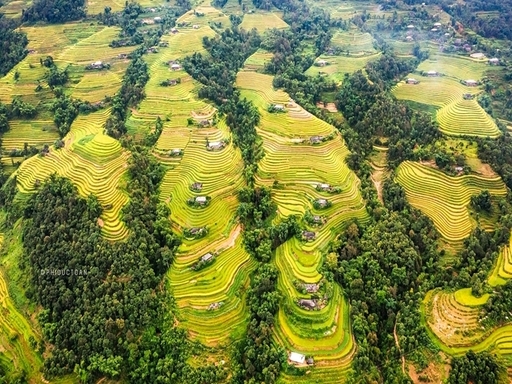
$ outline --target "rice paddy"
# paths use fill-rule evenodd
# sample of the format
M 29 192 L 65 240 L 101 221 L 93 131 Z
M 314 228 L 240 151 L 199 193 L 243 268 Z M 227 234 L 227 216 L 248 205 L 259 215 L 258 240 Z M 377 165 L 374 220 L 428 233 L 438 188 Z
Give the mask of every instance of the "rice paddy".
M 470 234 L 476 223 L 470 216 L 468 206 L 471 196 L 487 189 L 493 196 L 506 196 L 506 188 L 500 177 L 485 178 L 480 176 L 470 175 L 451 177 L 435 169 L 413 162 L 404 162 L 397 168 L 396 180 L 404 189 L 411 205 L 419 209 L 433 220 L 436 227 L 442 236 L 450 242 L 460 242 Z
M 145 132 L 153 126 L 157 115 L 164 120 L 164 129 L 156 145 L 154 154 L 168 169 L 161 186 L 161 200 L 169 205 L 176 233 L 183 234 L 186 229 L 207 227 L 207 236 L 197 239 L 184 238 L 169 273 L 169 279 L 177 305 L 180 309 L 180 325 L 186 328 L 192 338 L 210 346 L 220 346 L 235 338 L 241 337 L 246 328 L 246 322 L 248 318 L 244 290 L 249 285 L 249 275 L 256 263 L 250 259 L 242 244 L 241 227 L 237 224 L 236 211 L 238 204 L 237 192 L 243 185 L 241 153 L 232 145 L 229 129 L 222 119 L 208 126 L 200 127 L 201 120 L 213 120 L 217 112 L 211 105 L 197 98 L 198 83 L 182 69 L 172 71 L 167 63 L 171 61 L 179 61 L 193 52 L 203 52 L 202 41 L 203 36 L 213 37 L 216 33 L 207 25 L 208 17 L 217 17 L 218 11 L 212 8 L 200 8 L 207 16 L 199 18 L 190 12 L 181 18 L 199 26 L 198 30 L 191 27 L 180 28 L 178 33 L 165 36 L 161 40 L 168 42 L 170 46 L 160 48 L 158 53 L 145 56 L 150 68 L 150 79 L 145 89 L 146 97 L 138 109 L 133 112 L 127 124 L 131 132 L 137 134 Z M 192 266 L 207 253 L 215 254 L 215 261 L 199 271 L 192 270 Z M 187 202 L 190 197 L 208 196 L 211 200 L 206 207 L 190 206 Z M 207 151 L 206 142 L 228 141 L 225 147 L 217 151 Z M 161 82 L 169 78 L 181 80 L 175 85 L 167 87 L 160 86 Z M 202 183 L 201 190 L 190 190 L 193 183 Z M 179 156 L 168 155 L 174 149 L 182 150 Z
M 102 231 L 106 238 L 113 240 L 123 239 L 127 234 L 127 230 L 124 224 L 120 219 L 120 210 L 128 201 L 126 194 L 122 191 L 120 183 L 127 166 L 128 153 L 121 148 L 119 142 L 103 134 L 103 126 L 109 114 L 109 110 L 104 110 L 85 116 L 79 116 L 72 125 L 71 130 L 65 140 L 65 146 L 60 149 L 52 148 L 47 156 L 38 155 L 24 161 L 16 172 L 19 190 L 23 195 L 35 192 L 37 188 L 37 184 L 42 182 L 53 173 L 68 177 L 76 184 L 81 195 L 86 196 L 92 193 L 97 196 L 103 208 L 100 224 Z
M 306 72 L 306 74 L 311 76 L 326 75 L 331 79 L 337 82 L 341 82 L 343 79 L 345 74 L 349 74 L 361 69 L 363 69 L 368 62 L 378 59 L 381 54 L 376 52 L 375 54 L 357 57 L 353 56 L 335 55 L 322 55 L 316 59 L 318 61 L 323 60 L 328 63 L 324 66 L 312 65 Z
M 281 19 L 280 15 L 273 12 L 268 12 L 258 11 L 255 13 L 248 13 L 244 15 L 242 23 L 239 27 L 249 30 L 255 28 L 259 33 L 263 33 L 265 30 L 275 28 L 279 29 L 283 29 L 288 28 L 288 24 Z
M 420 81 L 419 84 L 407 84 L 404 82 L 399 83 L 395 88 L 393 92 L 398 99 L 408 100 L 426 105 L 431 105 L 438 107 L 436 115 L 441 131 L 446 134 L 456 136 L 465 135 L 494 138 L 499 136 L 500 132 L 495 122 L 482 108 L 474 97 L 480 92 L 478 88 L 465 86 L 457 80 L 446 77 L 419 77 L 412 74 L 407 77 L 414 78 Z M 473 99 L 465 99 L 464 94 L 469 94 L 473 95 Z
M 350 328 L 347 304 L 337 285 L 326 284 L 326 289 L 329 293 L 329 301 L 322 309 L 308 310 L 298 307 L 297 300 L 310 298 L 298 291 L 294 282 L 299 281 L 308 284 L 320 284 L 323 278 L 318 272 L 328 243 L 333 238 L 332 229 L 341 227 L 351 219 L 356 218 L 364 222 L 368 217 L 358 189 L 359 181 L 343 161 L 348 152 L 341 138 L 332 126 L 318 119 L 293 102 L 285 92 L 273 89 L 271 76 L 261 74 L 248 70 L 243 70 L 237 76 L 237 87 L 241 89 L 242 96 L 252 100 L 262 115 L 258 131 L 263 140 L 265 157 L 261 160 L 257 177 L 258 184 L 267 186 L 278 185 L 273 190 L 274 199 L 278 207 L 278 220 L 293 214 L 302 216 L 307 210 L 324 216 L 327 221 L 316 233 L 313 241 L 305 242 L 295 238 L 291 239 L 277 249 L 274 261 L 280 272 L 278 288 L 285 298 L 278 314 L 275 329 L 275 339 L 288 350 L 314 356 L 316 366 L 313 370 L 313 375 L 324 375 L 321 382 L 338 382 L 341 373 L 349 368 L 354 349 L 354 343 Z M 329 194 L 316 189 L 317 183 L 328 183 L 341 189 L 340 194 Z M 270 104 L 282 104 L 286 106 L 286 113 L 270 113 L 266 111 Z M 333 205 L 322 210 L 315 209 L 313 203 L 317 199 L 328 199 Z M 311 136 L 323 136 L 332 139 L 316 145 L 310 145 Z

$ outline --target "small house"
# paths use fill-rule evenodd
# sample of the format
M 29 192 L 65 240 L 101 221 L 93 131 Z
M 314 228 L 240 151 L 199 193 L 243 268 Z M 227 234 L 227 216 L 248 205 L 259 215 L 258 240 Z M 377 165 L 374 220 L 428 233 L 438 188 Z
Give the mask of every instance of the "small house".
M 298 364 L 304 364 L 305 360 L 305 355 L 294 352 L 291 352 L 288 357 L 288 359 L 291 363 Z
M 455 171 L 460 172 L 464 171 L 463 170 L 463 167 L 461 166 L 456 166 L 455 169 Z
M 328 64 L 327 63 L 327 62 L 328 61 L 321 59 L 317 61 L 316 64 L 318 66 L 323 67 Z
M 498 65 L 499 63 L 499 59 L 497 58 L 492 58 L 488 60 L 488 63 L 491 65 Z
M 316 304 L 314 300 L 306 299 L 300 299 L 298 303 L 300 304 L 298 305 L 305 309 L 312 310 L 316 308 Z
M 211 260 L 212 260 L 213 256 L 211 253 L 206 253 L 208 254 L 203 255 L 200 260 L 203 262 L 207 262 Z M 197 202 L 197 199 L 196 200 Z
M 432 77 L 438 76 L 438 72 L 433 70 L 431 70 L 427 72 L 427 76 Z
M 202 234 L 205 229 L 205 227 L 194 227 L 189 230 L 189 232 L 192 236 L 193 234 L 193 236 Z
M 96 61 L 91 64 L 91 68 L 94 69 L 101 69 L 103 68 L 103 64 L 102 61 Z
M 284 105 L 280 104 L 274 104 L 273 107 L 275 110 L 282 111 L 284 111 L 284 107 L 285 109 Z
M 468 80 L 464 80 L 464 84 L 467 86 L 476 86 L 478 85 L 478 81 L 471 79 L 466 79 Z
M 447 32 L 444 34 L 445 37 L 449 37 L 450 35 L 451 34 Z
M 199 29 L 199 25 L 193 25 L 193 29 Z
M 313 222 L 317 224 L 319 224 L 323 222 L 322 217 L 318 215 L 314 215 L 313 218 Z
M 302 237 L 307 241 L 311 241 L 315 240 L 316 236 L 315 232 L 307 231 L 303 231 L 302 233 Z
M 173 63 L 175 64 L 171 64 L 171 70 L 176 71 L 176 70 L 180 70 L 181 69 L 181 65 L 177 63 Z
M 175 79 L 169 79 L 167 82 L 169 86 L 173 86 L 177 85 L 177 80 Z
M 303 284 L 304 289 L 309 293 L 316 293 L 319 289 L 319 285 L 317 284 Z
M 419 81 L 413 78 L 408 78 L 406 81 L 407 84 L 418 84 L 419 82 Z
M 179 32 L 177 28 L 173 27 L 171 30 L 171 33 L 175 34 Z
M 431 32 L 438 32 L 438 29 L 437 28 L 433 28 L 432 27 Z
M 464 93 L 463 96 L 464 99 L 467 100 L 471 100 L 473 99 L 473 95 L 470 93 Z
M 208 145 L 207 149 L 210 150 L 214 151 L 215 150 L 219 150 L 223 148 L 224 148 L 224 143 L 220 141 L 217 141 L 213 142 L 209 142 Z
M 443 25 L 439 22 L 435 22 L 433 26 L 437 28 L 442 26 Z
M 458 38 L 454 40 L 454 44 L 457 46 L 463 45 L 462 44 L 462 39 Z
M 206 120 L 202 120 L 198 123 L 203 127 L 206 127 L 210 125 L 210 121 L 205 119 Z
M 318 144 L 322 142 L 323 140 L 323 136 L 312 136 L 310 139 L 311 144 Z
M 482 53 L 478 52 L 479 53 L 474 53 L 470 55 L 471 58 L 478 59 L 484 59 L 485 57 L 486 56 Z
M 199 196 L 195 198 L 195 203 L 200 204 L 198 205 L 203 205 L 207 203 L 207 199 L 206 196 Z
M 160 23 L 162 20 L 162 18 L 160 17 L 154 17 L 153 19 L 155 23 Z
M 203 183 L 198 182 L 194 182 L 191 186 L 191 188 L 192 190 L 201 191 L 203 186 Z
M 406 41 L 410 42 L 415 40 L 414 39 L 412 36 L 411 36 L 406 36 Z
M 182 154 L 182 150 L 180 149 L 172 149 L 170 152 L 170 156 L 175 156 L 173 157 L 180 156 Z
M 407 29 L 414 29 L 415 27 L 415 26 L 411 24 L 407 26 Z
M 117 56 L 119 59 L 126 59 L 128 58 L 128 54 L 124 53 L 122 53 Z
M 151 47 L 147 49 L 146 52 L 149 53 L 158 53 L 158 51 L 157 47 Z
M 326 199 L 324 199 L 320 198 L 322 199 L 317 199 L 316 202 L 319 206 L 323 208 L 323 207 L 327 206 L 328 202 Z
M 314 365 L 314 361 L 313 357 L 309 357 L 306 361 L 308 365 Z

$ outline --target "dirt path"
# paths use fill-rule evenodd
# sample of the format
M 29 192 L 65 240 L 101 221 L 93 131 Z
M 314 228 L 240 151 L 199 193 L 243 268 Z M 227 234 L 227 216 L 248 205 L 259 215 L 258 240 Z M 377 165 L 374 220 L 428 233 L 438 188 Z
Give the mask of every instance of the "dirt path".
M 376 181 L 373 176 L 373 174 L 372 173 L 371 179 L 374 184 L 375 188 L 376 188 L 379 201 L 384 205 L 382 194 L 382 182 L 380 181 Z
M 399 340 L 396 331 L 396 326 L 399 314 L 399 312 L 398 311 L 395 321 L 394 329 L 393 333 L 396 345 L 401 355 L 402 363 L 402 370 L 404 375 L 406 375 L 405 368 L 405 358 L 401 351 L 399 343 Z

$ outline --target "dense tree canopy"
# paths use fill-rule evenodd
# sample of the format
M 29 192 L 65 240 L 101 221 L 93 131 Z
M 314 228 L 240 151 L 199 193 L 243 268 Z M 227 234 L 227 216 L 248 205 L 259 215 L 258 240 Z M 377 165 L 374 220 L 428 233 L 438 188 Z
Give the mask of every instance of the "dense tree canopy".
M 75 20 L 85 17 L 85 0 L 35 0 L 29 8 L 23 11 L 22 20 L 30 22 L 42 21 L 50 23 L 60 23 L 68 21 Z
M 15 30 L 17 26 L 16 22 L 7 18 L 0 12 L 0 52 L 3 52 L 0 56 L 0 77 L 3 76 L 8 72 L 27 55 L 28 51 L 26 48 L 28 41 L 26 34 Z

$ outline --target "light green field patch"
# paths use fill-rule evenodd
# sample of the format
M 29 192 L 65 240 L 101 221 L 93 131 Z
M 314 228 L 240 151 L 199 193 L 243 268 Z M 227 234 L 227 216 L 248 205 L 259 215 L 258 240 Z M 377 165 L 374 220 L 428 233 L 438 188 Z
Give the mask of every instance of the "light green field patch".
M 241 27 L 247 30 L 255 29 L 262 34 L 265 30 L 274 28 L 281 29 L 288 28 L 288 24 L 281 19 L 281 15 L 274 12 L 266 12 L 258 11 L 255 13 L 245 14 L 242 22 Z
M 368 62 L 378 59 L 381 53 L 378 53 L 373 55 L 360 57 L 344 56 L 338 56 L 322 55 L 315 61 L 324 60 L 328 63 L 324 66 L 312 65 L 306 72 L 307 75 L 314 76 L 325 74 L 332 80 L 340 82 L 343 80 L 345 74 L 349 74 L 361 69 L 363 69 Z
M 349 31 L 336 31 L 332 38 L 331 43 L 332 46 L 348 51 L 351 56 L 359 56 L 372 55 L 376 53 L 373 43 L 373 39 L 371 35 L 367 32 L 362 32 L 356 29 L 353 29 Z
M 484 305 L 488 300 L 491 294 L 486 293 L 479 297 L 475 297 L 472 293 L 472 288 L 465 288 L 457 291 L 454 294 L 455 299 L 462 305 L 471 307 L 475 307 Z

